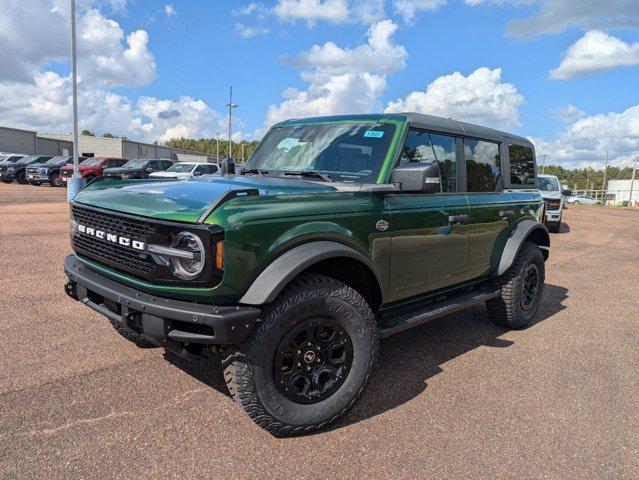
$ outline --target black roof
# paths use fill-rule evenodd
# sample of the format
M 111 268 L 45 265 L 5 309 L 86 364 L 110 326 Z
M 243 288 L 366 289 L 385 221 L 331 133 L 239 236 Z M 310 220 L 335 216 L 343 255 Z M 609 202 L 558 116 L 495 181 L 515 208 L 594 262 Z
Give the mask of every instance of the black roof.
M 473 137 L 485 138 L 490 140 L 501 141 L 503 137 L 509 138 L 530 144 L 532 143 L 524 137 L 482 126 L 456 120 L 451 118 L 447 118 L 411 112 L 401 113 L 406 116 L 413 126 L 421 128 L 462 135 Z

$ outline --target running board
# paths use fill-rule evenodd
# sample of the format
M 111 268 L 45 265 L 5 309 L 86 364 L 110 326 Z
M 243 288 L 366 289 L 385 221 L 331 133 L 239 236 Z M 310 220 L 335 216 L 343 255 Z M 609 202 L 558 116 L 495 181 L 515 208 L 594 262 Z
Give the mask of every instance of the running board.
M 451 297 L 428 305 L 426 308 L 402 317 L 398 320 L 379 329 L 379 337 L 384 338 L 435 319 L 467 308 L 471 306 L 485 302 L 487 300 L 498 297 L 500 294 L 499 290 L 491 291 L 481 290 Z

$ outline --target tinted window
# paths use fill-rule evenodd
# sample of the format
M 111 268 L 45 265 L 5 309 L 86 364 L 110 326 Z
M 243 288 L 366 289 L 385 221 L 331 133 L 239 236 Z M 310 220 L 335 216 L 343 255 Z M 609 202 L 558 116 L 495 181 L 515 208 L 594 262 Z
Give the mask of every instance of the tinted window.
M 501 189 L 501 170 L 499 150 L 499 145 L 495 143 L 483 141 L 466 139 L 463 141 L 467 172 L 467 192 L 494 192 Z
M 218 170 L 216 166 L 214 165 L 206 165 L 206 173 L 209 174 L 213 174 L 217 172 Z
M 456 186 L 455 137 L 425 132 L 411 129 L 407 137 L 401 157 L 400 164 L 412 162 L 438 162 L 440 168 L 442 189 L 443 192 L 456 192 Z
M 202 174 L 206 173 L 205 172 L 205 167 L 203 165 L 199 165 L 201 166 L 196 167 L 195 172 Z
M 535 161 L 532 148 L 516 145 L 509 145 L 510 179 L 511 185 L 535 185 Z

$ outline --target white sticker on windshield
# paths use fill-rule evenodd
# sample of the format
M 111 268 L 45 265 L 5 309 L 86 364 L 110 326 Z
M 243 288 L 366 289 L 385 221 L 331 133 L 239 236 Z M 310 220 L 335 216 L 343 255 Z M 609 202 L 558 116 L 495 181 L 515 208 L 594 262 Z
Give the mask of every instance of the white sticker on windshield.
M 368 130 L 364 132 L 364 137 L 371 138 L 382 138 L 384 134 L 384 132 L 382 131 Z

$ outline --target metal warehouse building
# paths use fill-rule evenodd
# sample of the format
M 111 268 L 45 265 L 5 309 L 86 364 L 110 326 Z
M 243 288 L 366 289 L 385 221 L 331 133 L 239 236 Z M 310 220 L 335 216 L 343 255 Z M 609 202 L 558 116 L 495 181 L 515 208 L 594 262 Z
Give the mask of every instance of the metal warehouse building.
M 615 205 L 628 205 L 629 201 L 633 206 L 635 202 L 639 202 L 639 180 L 635 180 L 631 188 L 631 180 L 609 180 L 606 193 L 609 198 L 612 198 Z M 633 198 L 630 198 L 631 194 Z
M 139 158 L 164 158 L 176 161 L 208 161 L 209 157 L 203 153 L 138 142 L 120 138 L 109 138 L 89 136 L 79 136 L 79 145 L 78 152 L 80 156 L 111 157 L 117 157 L 130 159 Z M 46 155 L 73 155 L 73 136 L 69 134 L 45 133 L 0 126 L 0 152 Z

